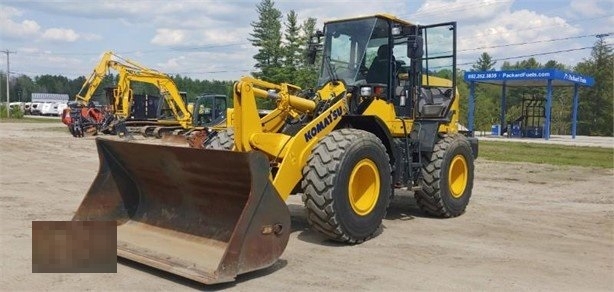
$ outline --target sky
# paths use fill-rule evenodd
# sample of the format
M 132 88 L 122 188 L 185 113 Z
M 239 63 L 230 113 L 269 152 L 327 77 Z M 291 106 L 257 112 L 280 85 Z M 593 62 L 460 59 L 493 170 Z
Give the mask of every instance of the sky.
M 26 74 L 32 77 L 43 74 L 62 75 L 72 78 L 89 75 L 104 52 L 110 50 L 123 57 L 172 75 L 179 74 L 193 78 L 215 80 L 235 80 L 255 70 L 253 56 L 258 51 L 248 40 L 252 28 L 250 24 L 258 19 L 255 6 L 261 1 L 235 0 L 226 1 L 188 0 L 106 0 L 0 0 L 0 50 L 10 50 L 10 75 Z M 458 21 L 458 63 L 460 69 L 468 69 L 484 51 L 497 60 L 497 68 L 506 60 L 513 63 L 533 56 L 542 63 L 552 60 L 571 66 L 590 57 L 590 49 L 597 39 L 596 35 L 604 35 L 607 43 L 614 43 L 614 0 L 386 0 L 358 1 L 326 0 L 292 1 L 276 0 L 275 5 L 284 15 L 293 9 L 297 13 L 300 22 L 309 17 L 317 18 L 320 29 L 324 21 L 382 13 L 388 13 L 411 22 L 425 25 L 442 22 Z M 0 54 L 0 70 L 6 72 L 6 54 Z

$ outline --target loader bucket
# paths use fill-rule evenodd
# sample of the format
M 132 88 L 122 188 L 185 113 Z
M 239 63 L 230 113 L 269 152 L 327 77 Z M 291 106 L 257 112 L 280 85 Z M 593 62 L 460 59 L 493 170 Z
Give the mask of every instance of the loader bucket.
M 275 263 L 286 247 L 290 231 L 290 213 L 284 201 L 280 198 L 269 177 L 269 163 L 265 155 L 259 152 L 244 153 L 225 151 L 195 149 L 186 147 L 166 146 L 107 140 L 98 138 L 96 142 L 100 160 L 99 172 L 72 220 L 81 221 L 117 221 L 117 252 L 119 256 L 203 283 L 209 284 L 233 281 L 237 275 L 267 267 Z

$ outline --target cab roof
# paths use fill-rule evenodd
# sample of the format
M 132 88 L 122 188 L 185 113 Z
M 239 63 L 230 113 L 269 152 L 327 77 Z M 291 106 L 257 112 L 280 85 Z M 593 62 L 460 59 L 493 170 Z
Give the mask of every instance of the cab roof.
M 381 18 L 385 19 L 401 24 L 405 26 L 412 26 L 416 25 L 412 23 L 401 19 L 393 15 L 384 13 L 379 13 L 381 14 L 376 14 L 372 15 L 364 16 L 349 18 L 339 19 L 327 21 L 324 24 L 338 22 L 342 22 L 352 20 L 356 20 L 370 18 Z

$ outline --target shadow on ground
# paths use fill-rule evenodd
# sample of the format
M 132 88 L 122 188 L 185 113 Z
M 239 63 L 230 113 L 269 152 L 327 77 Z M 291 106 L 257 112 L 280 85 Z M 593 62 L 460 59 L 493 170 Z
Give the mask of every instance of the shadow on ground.
M 118 263 L 127 267 L 147 273 L 152 275 L 183 286 L 203 291 L 217 291 L 231 288 L 243 282 L 260 277 L 264 277 L 277 271 L 283 268 L 287 265 L 287 261 L 283 259 L 279 259 L 275 264 L 267 268 L 239 275 L 234 282 L 207 285 L 161 270 L 136 262 L 126 259 L 118 257 Z
M 287 264 L 286 260 L 280 259 L 270 267 L 260 270 L 251 272 L 237 276 L 236 281 L 234 282 L 211 285 L 207 285 L 170 273 L 160 270 L 132 261 L 118 257 L 118 263 L 131 268 L 136 269 L 190 288 L 207 291 L 216 291 L 231 288 L 243 282 L 253 279 L 266 276 L 284 268 Z M 330 247 L 348 247 L 348 244 L 338 242 L 330 240 L 317 231 L 310 227 L 306 217 L 305 207 L 301 204 L 289 204 L 287 205 L 291 215 L 291 233 L 298 232 L 297 238 L 302 241 L 314 244 Z M 387 220 L 412 220 L 417 217 L 429 217 L 420 211 L 412 194 L 406 191 L 397 191 L 389 206 L 387 214 L 383 226 Z M 373 236 L 376 237 L 383 232 L 384 227 L 380 226 Z

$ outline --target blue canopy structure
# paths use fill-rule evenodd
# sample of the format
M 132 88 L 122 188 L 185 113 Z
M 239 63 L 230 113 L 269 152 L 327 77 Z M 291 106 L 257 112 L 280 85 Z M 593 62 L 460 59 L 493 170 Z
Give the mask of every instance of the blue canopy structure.
M 472 134 L 474 130 L 475 88 L 476 83 L 485 83 L 498 85 L 502 86 L 501 106 L 500 125 L 505 125 L 506 102 L 506 86 L 531 87 L 547 87 L 545 111 L 545 120 L 543 128 L 543 138 L 547 140 L 550 138 L 550 129 L 553 86 L 574 86 L 572 116 L 572 139 L 576 137 L 578 103 L 578 86 L 594 86 L 594 78 L 576 73 L 563 71 L 554 69 L 527 69 L 525 70 L 489 71 L 469 72 L 465 72 L 464 77 L 465 81 L 469 82 L 470 90 L 468 116 L 468 129 Z

